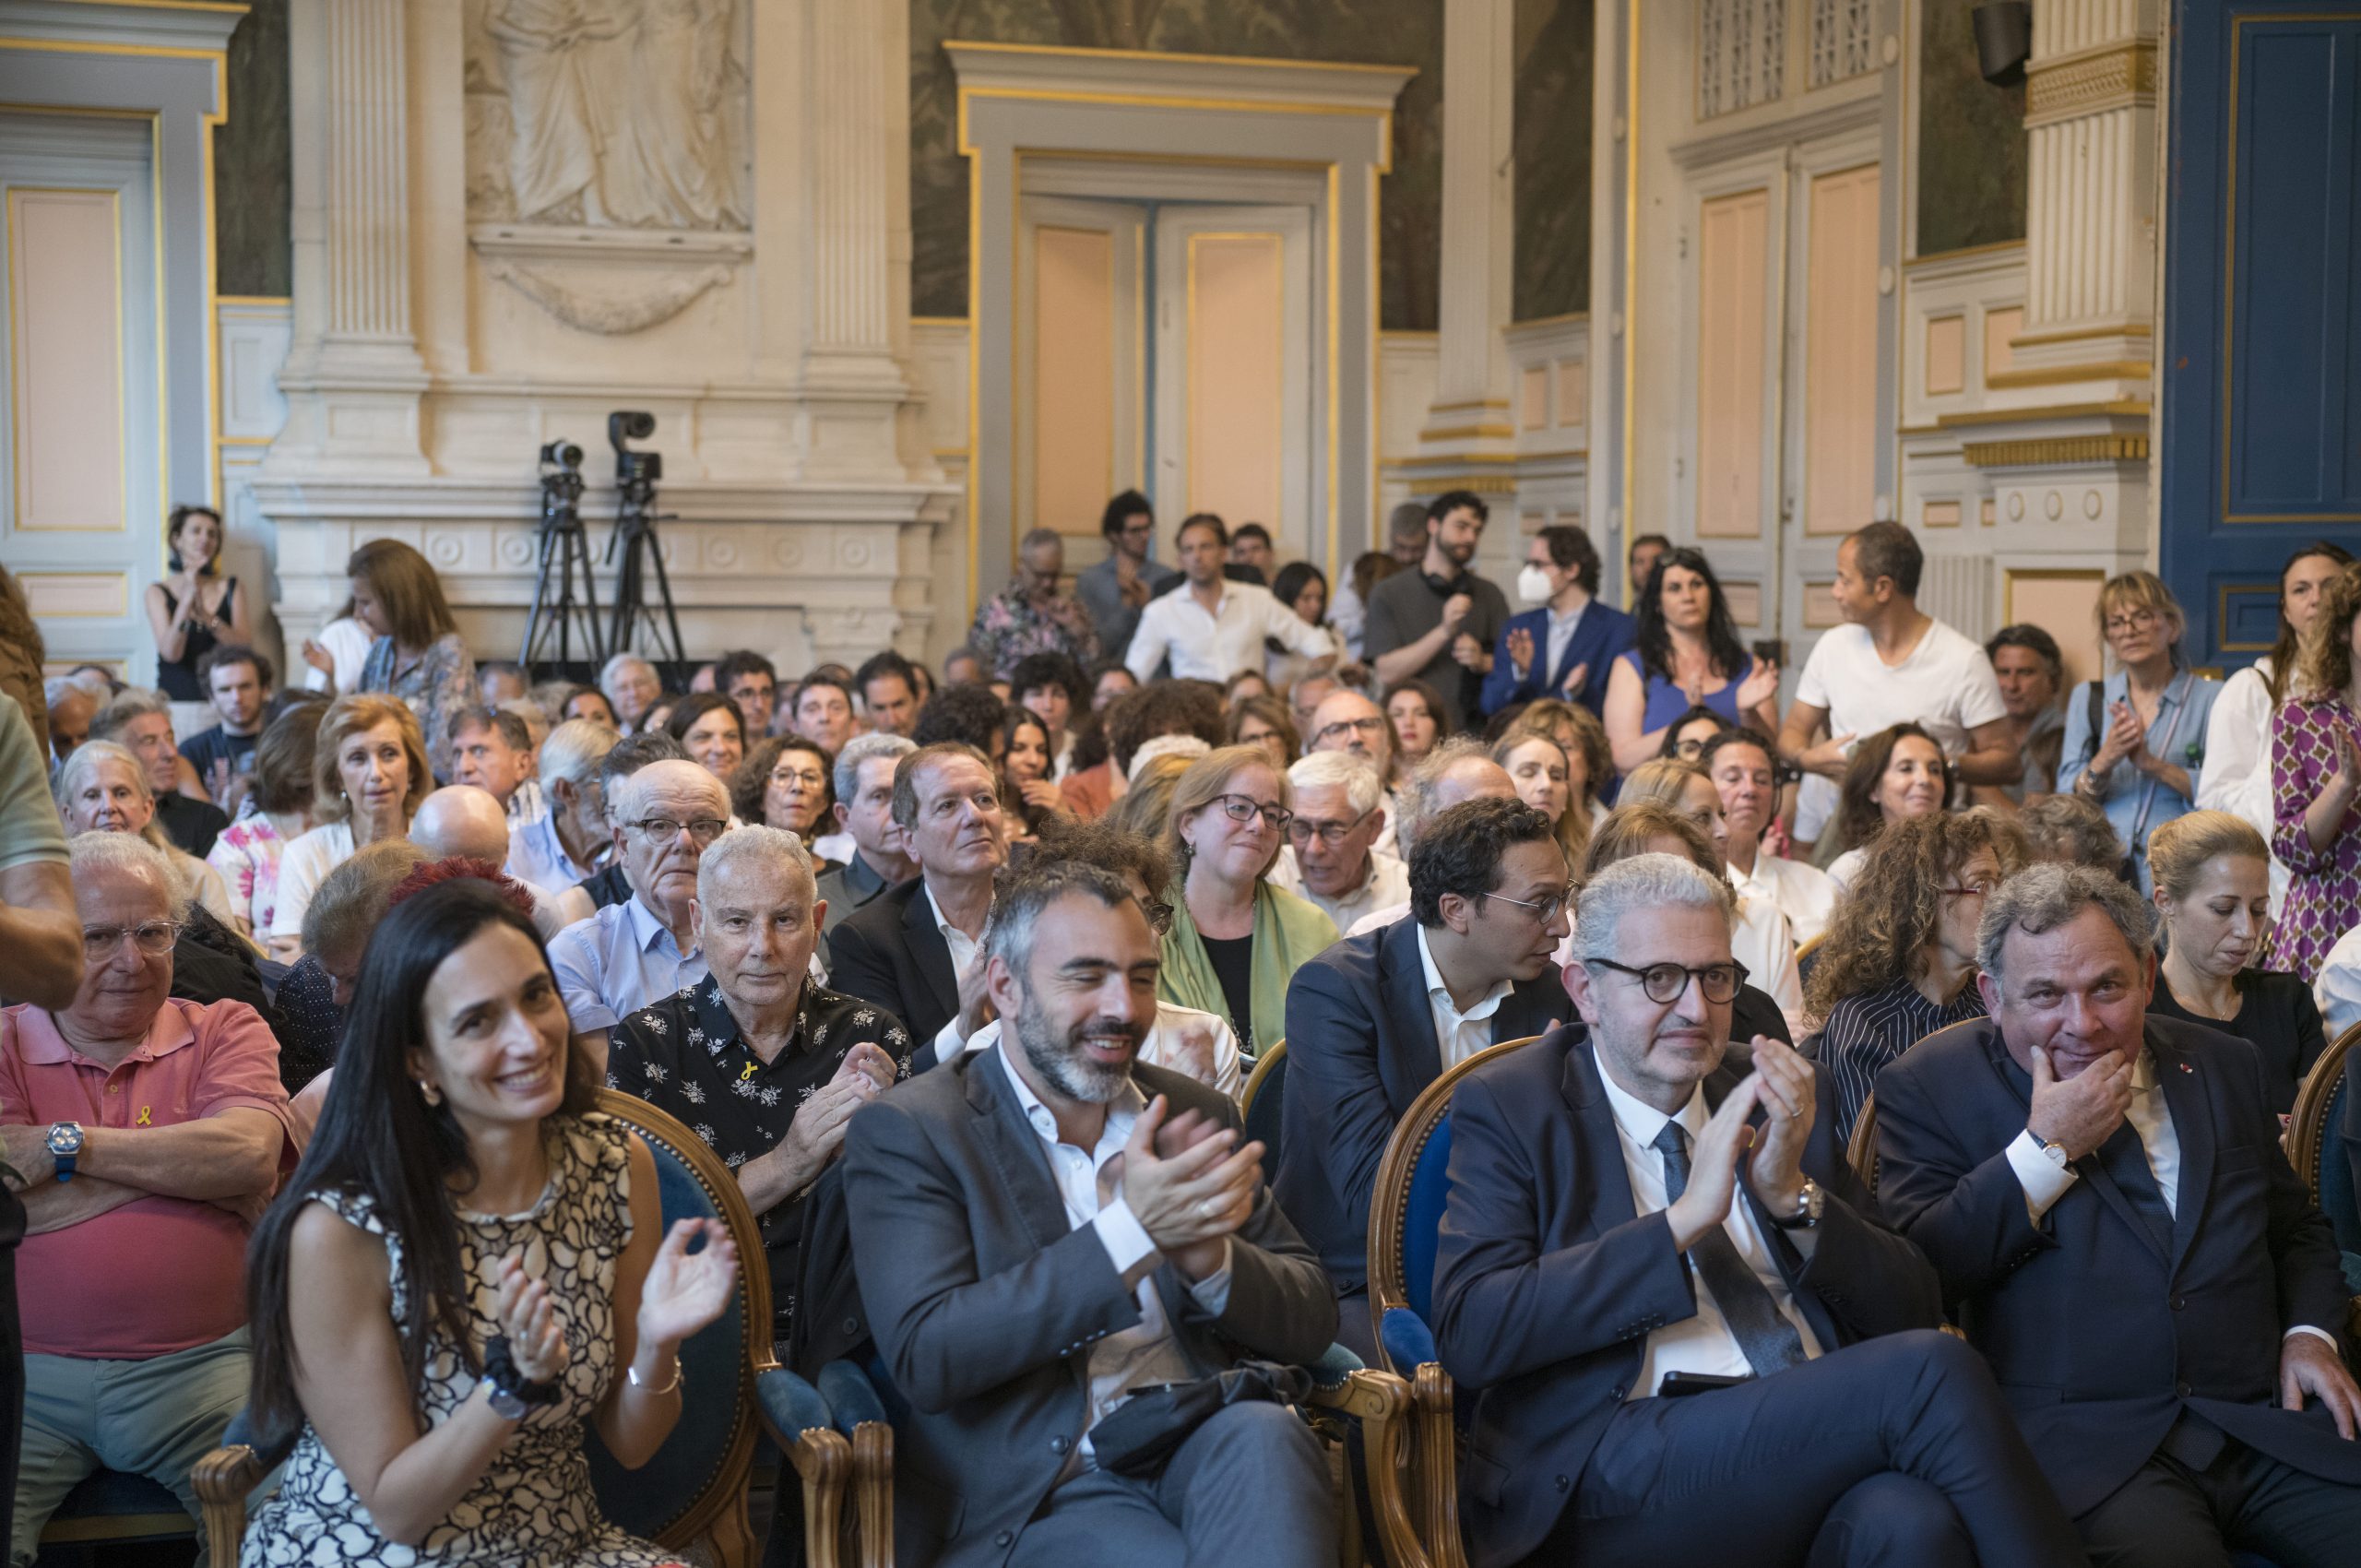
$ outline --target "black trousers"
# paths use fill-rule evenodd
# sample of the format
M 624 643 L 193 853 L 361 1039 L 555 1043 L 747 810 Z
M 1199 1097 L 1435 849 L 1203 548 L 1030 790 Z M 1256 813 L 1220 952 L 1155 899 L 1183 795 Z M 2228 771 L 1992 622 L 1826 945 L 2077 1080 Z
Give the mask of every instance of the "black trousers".
M 2253 1552 L 2278 1568 L 2343 1568 L 2361 1559 L 2361 1488 L 2313 1477 L 2231 1439 L 2198 1418 L 2185 1416 L 2155 1455 L 2120 1489 L 2077 1521 L 2095 1568 L 2226 1568 L 2236 1552 Z
M 1610 1422 L 1550 1537 L 1528 1562 L 1535 1568 L 1568 1562 L 1712 1562 L 1727 1566 L 1906 1564 L 1919 1568 L 2047 1568 L 2084 1562 L 2073 1526 L 2037 1468 L 1981 1358 L 1964 1341 L 1930 1330 L 1871 1339 L 1771 1377 L 1698 1396 L 1627 1403 Z

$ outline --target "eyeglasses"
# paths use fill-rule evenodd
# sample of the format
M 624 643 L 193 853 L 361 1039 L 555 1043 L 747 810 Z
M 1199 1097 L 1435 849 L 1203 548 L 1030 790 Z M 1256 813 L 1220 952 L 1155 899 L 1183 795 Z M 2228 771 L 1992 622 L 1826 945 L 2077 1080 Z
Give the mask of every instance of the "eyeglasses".
M 1259 814 L 1264 822 L 1276 831 L 1287 831 L 1295 814 L 1287 808 L 1275 804 L 1264 804 L 1242 794 L 1226 793 L 1216 797 L 1208 803 L 1218 804 L 1231 820 L 1243 824 L 1251 821 Z
M 1637 968 L 1602 958 L 1586 959 L 1587 963 L 1637 978 L 1650 1001 L 1667 1005 L 1679 1000 L 1694 978 L 1708 1004 L 1724 1004 L 1731 1002 L 1750 973 L 1745 965 L 1735 961 L 1695 968 L 1667 962 Z
M 1307 845 L 1315 836 L 1325 847 L 1335 849 L 1374 814 L 1374 808 L 1349 822 L 1325 821 L 1315 822 L 1298 815 L 1289 823 L 1289 836 L 1297 845 Z
M 1370 716 L 1348 720 L 1341 720 L 1322 728 L 1313 736 L 1314 746 L 1355 734 L 1375 734 L 1386 730 L 1387 720 L 1381 716 Z
M 1565 888 L 1538 901 L 1518 899 L 1496 893 L 1487 892 L 1478 896 L 1484 898 L 1504 902 L 1535 911 L 1541 922 L 1548 925 L 1572 900 L 1578 889 L 1571 882 Z
M 1144 902 L 1143 909 L 1154 933 L 1160 937 L 1169 934 L 1175 918 L 1174 907 L 1166 901 L 1150 899 Z
M 181 922 L 163 921 L 146 922 L 134 926 L 88 926 L 82 931 L 86 960 L 92 963 L 103 962 L 113 955 L 125 938 L 129 937 L 141 954 L 150 956 L 160 956 L 172 952 L 179 932 L 184 928 Z
M 2143 608 L 2123 615 L 2108 617 L 2104 624 L 2104 632 L 2110 636 L 2150 629 L 2158 624 L 2159 616 L 2155 610 Z
M 811 769 L 795 770 L 783 768 L 773 771 L 770 776 L 770 782 L 784 787 L 801 786 L 808 790 L 818 790 L 825 784 L 826 777 L 824 773 Z
M 653 817 L 626 823 L 623 826 L 637 830 L 649 843 L 664 843 L 672 840 L 685 828 L 694 841 L 701 847 L 709 844 L 727 829 L 727 820 L 708 817 L 683 822 L 665 817 Z

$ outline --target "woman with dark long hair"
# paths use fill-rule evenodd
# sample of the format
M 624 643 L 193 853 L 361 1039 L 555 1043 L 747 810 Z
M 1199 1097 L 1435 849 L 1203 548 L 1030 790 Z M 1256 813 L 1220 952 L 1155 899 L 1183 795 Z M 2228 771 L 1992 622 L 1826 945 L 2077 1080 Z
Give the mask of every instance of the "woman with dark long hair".
M 1888 825 L 1943 812 L 1954 783 L 1951 762 L 1937 741 L 1916 723 L 1902 723 L 1872 735 L 1856 746 L 1842 784 L 1838 822 L 1847 849 L 1828 868 L 1828 875 L 1841 892 L 1848 891 L 1867 855 L 1869 848 Z
M 2361 923 L 2361 564 L 2343 568 L 2323 595 L 2322 608 L 2306 636 L 2287 700 L 2275 717 L 2272 754 L 2274 813 L 2273 849 L 2292 873 L 2285 905 L 2264 949 L 2268 966 L 2316 980 L 2331 944 Z
M 1023 830 L 1014 836 L 1020 840 L 1036 837 L 1047 823 L 1065 815 L 1062 793 L 1051 775 L 1054 766 L 1054 738 L 1046 721 L 1029 709 L 1011 704 L 1008 710 L 1001 772 L 1007 790 L 1003 801 L 1014 808 Z
M 1659 754 L 1667 730 L 1695 706 L 1706 706 L 1733 723 L 1777 733 L 1777 666 L 1753 659 L 1741 645 L 1724 593 L 1703 552 L 1684 546 L 1661 556 L 1638 599 L 1635 646 L 1616 658 L 1610 671 L 1603 716 L 1618 769 L 1625 772 Z
M 1325 626 L 1330 597 L 1329 586 L 1323 573 L 1307 562 L 1297 561 L 1280 568 L 1272 581 L 1272 593 L 1307 624 L 1315 627 Z M 1308 672 L 1317 660 L 1291 652 L 1273 639 L 1266 639 L 1266 676 L 1272 683 L 1285 688 Z
M 666 732 L 681 742 L 687 754 L 729 786 L 745 756 L 750 739 L 742 709 L 732 698 L 717 692 L 688 693 L 675 701 L 665 725 Z
M 682 1404 L 679 1346 L 728 1307 L 739 1263 L 726 1227 L 685 1219 L 662 1235 L 654 1159 L 638 1136 L 594 1110 L 595 1067 L 573 1050 L 567 1016 L 534 927 L 488 883 L 465 879 L 440 884 L 395 908 L 372 937 L 323 1114 L 295 1175 L 256 1229 L 248 1257 L 254 1415 L 264 1432 L 297 1434 L 277 1497 L 252 1520 L 240 1561 L 247 1568 L 295 1563 L 653 1566 L 674 1555 L 624 1535 L 599 1516 L 582 1442 L 588 1422 L 624 1467 L 645 1465 L 673 1429 Z

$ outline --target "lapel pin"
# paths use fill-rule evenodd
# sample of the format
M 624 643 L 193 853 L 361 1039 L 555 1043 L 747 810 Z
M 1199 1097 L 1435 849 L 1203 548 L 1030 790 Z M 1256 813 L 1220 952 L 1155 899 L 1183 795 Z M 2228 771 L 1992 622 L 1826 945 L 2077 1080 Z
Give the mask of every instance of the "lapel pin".
M 2193 1064 L 2185 1062 L 2178 1063 L 2179 1070 L 2186 1074 L 2194 1074 Z

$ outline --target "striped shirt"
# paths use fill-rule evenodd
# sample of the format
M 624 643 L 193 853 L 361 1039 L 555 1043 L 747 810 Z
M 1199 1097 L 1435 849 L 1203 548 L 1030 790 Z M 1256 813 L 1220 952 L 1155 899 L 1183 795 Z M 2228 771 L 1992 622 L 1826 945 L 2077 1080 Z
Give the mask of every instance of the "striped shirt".
M 1971 982 L 1949 1004 L 1930 1004 L 1908 980 L 1900 980 L 1877 991 L 1842 998 L 1832 1007 L 1820 1039 L 1817 1060 L 1834 1083 L 1840 1144 L 1848 1140 L 1879 1072 L 1929 1033 L 1960 1021 L 1987 1016 L 1978 987 Z

